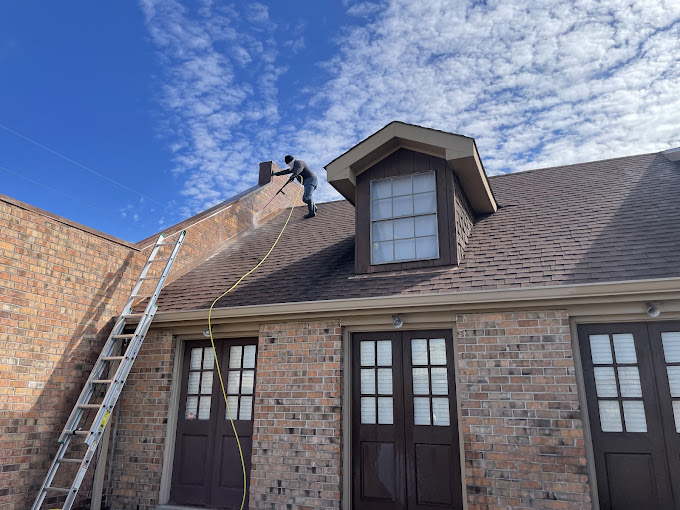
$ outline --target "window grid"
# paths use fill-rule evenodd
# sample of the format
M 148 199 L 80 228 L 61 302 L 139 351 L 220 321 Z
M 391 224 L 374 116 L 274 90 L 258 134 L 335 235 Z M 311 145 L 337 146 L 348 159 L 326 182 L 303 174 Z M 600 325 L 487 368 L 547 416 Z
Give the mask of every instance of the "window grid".
M 360 384 L 361 424 L 393 425 L 393 401 L 394 383 L 392 375 L 392 353 L 390 340 L 365 340 L 360 343 L 361 352 L 360 367 Z M 387 386 L 386 379 L 381 380 L 379 376 L 381 372 L 386 375 L 389 369 L 389 392 Z
M 646 417 L 642 396 L 641 382 L 639 378 L 639 369 L 636 354 L 633 362 L 628 359 L 624 362 L 618 360 L 622 357 L 619 353 L 623 351 L 622 347 L 617 348 L 615 337 L 630 337 L 633 344 L 633 352 L 635 352 L 633 335 L 591 335 L 591 359 L 593 363 L 593 367 L 596 390 L 596 394 L 600 416 L 602 432 L 647 432 Z M 607 369 L 612 368 L 614 378 L 616 395 L 601 395 L 600 391 L 606 386 L 598 386 L 597 369 Z M 593 337 L 601 338 L 607 336 L 611 361 L 597 362 L 593 354 Z M 638 376 L 637 381 L 633 380 L 626 385 L 622 391 L 621 373 L 631 373 L 629 369 L 636 369 Z M 633 413 L 640 408 L 642 409 L 642 422 L 638 423 L 639 429 L 632 425 Z M 616 423 L 608 422 L 610 426 L 605 426 L 603 416 L 605 412 L 618 413 L 618 416 L 611 416 Z M 639 395 L 629 396 L 623 396 L 626 392 L 631 393 L 631 387 L 636 394 L 639 390 Z
M 411 357 L 414 406 L 414 425 L 450 426 L 449 392 L 448 381 L 448 368 L 446 362 L 446 344 L 445 339 L 411 339 Z M 428 422 L 419 422 L 419 411 L 424 411 L 426 405 L 428 409 Z M 416 374 L 425 374 L 426 380 L 416 381 Z M 444 375 L 443 382 L 440 377 L 434 378 L 433 373 Z M 424 344 L 424 352 L 416 347 Z M 427 387 L 426 391 L 422 391 L 421 385 Z
M 190 420 L 208 420 L 210 417 L 214 362 L 214 355 L 211 347 L 200 347 L 191 349 L 189 372 L 187 383 L 187 392 L 185 414 L 185 419 Z
M 390 181 L 391 183 L 399 178 L 404 180 L 405 176 L 400 176 L 371 181 L 370 186 L 370 198 L 369 209 L 371 221 L 369 234 L 370 238 L 371 265 L 435 259 L 439 257 L 438 220 L 437 213 L 436 176 L 434 171 L 409 175 L 411 182 L 411 193 L 396 195 L 391 191 L 389 197 L 376 197 L 374 191 L 375 183 Z M 379 200 L 394 200 L 394 198 L 411 197 L 414 205 L 416 197 L 428 195 L 434 193 L 434 211 L 418 213 L 414 211 L 409 214 L 395 214 L 394 209 L 389 217 L 374 219 L 373 214 L 373 203 Z M 406 237 L 394 237 L 394 220 L 414 218 L 414 235 Z M 434 188 L 423 191 L 415 192 L 413 185 L 413 176 L 432 175 Z M 397 242 L 413 240 L 414 244 L 414 258 L 397 258 Z M 435 254 L 418 257 L 418 239 L 422 239 L 433 238 L 436 249 Z M 379 224 L 386 224 L 392 222 L 392 238 L 379 241 L 374 239 L 374 227 Z M 416 224 L 416 218 L 424 218 L 429 217 L 434 218 L 434 229 L 432 233 L 418 235 Z M 376 260 L 375 250 L 377 249 L 377 244 L 391 242 L 392 259 L 382 261 Z
M 256 345 L 233 345 L 230 347 L 229 362 L 227 373 L 227 394 L 228 410 L 225 405 L 225 419 L 229 421 L 230 413 L 233 420 L 251 420 L 252 416 L 255 375 Z
M 680 434 L 680 332 L 661 332 L 664 353 L 664 358 L 666 365 L 666 374 L 668 378 L 672 408 L 671 410 L 673 414 L 676 428 L 676 432 Z

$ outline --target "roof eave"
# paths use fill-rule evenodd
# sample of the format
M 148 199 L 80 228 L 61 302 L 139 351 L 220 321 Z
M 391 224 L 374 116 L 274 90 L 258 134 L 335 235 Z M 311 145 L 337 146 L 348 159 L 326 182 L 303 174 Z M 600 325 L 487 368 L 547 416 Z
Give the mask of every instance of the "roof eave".
M 351 203 L 355 204 L 356 176 L 400 148 L 406 148 L 446 159 L 458 177 L 473 210 L 480 214 L 496 212 L 497 206 L 473 138 L 396 121 L 394 121 L 361 142 L 325 166 L 328 182 L 345 198 Z

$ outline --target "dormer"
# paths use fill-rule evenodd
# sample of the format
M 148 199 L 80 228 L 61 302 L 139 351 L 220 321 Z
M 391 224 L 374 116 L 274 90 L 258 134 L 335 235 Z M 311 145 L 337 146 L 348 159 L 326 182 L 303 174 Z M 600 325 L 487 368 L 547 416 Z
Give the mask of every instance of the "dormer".
M 476 216 L 496 212 L 497 206 L 473 138 L 395 121 L 389 124 L 326 165 L 327 181 L 355 207 L 356 230 L 355 255 L 357 273 L 370 273 L 426 267 L 457 265 L 462 259 L 467 240 Z

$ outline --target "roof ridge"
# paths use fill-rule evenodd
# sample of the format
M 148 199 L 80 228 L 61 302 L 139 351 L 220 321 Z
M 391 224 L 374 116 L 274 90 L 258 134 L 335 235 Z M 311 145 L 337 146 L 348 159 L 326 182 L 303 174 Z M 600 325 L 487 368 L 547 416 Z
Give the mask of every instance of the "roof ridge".
M 604 159 L 589 160 L 577 163 L 547 167 L 537 168 L 525 170 L 521 170 L 488 176 L 492 179 L 500 177 L 506 177 L 514 175 L 523 174 L 540 171 L 558 169 L 590 164 L 597 163 L 602 163 L 610 161 L 636 158 L 646 156 L 662 154 L 662 150 L 653 152 L 608 158 Z

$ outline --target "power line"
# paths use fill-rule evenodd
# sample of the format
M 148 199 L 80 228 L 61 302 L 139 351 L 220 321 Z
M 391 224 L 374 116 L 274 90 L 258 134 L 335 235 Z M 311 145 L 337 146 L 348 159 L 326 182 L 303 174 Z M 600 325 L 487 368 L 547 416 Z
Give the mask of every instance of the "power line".
M 86 206 L 104 213 L 105 214 L 120 221 L 121 220 L 139 229 L 144 228 L 126 219 L 110 213 L 110 212 L 88 203 L 81 200 L 73 196 L 50 187 L 23 175 L 8 169 L 0 165 L 0 169 L 6 172 L 19 177 L 44 188 L 67 198 L 71 200 Z
M 92 173 L 117 185 L 123 188 L 157 204 L 169 210 L 173 210 L 165 204 L 159 202 L 152 198 L 147 196 L 120 183 L 111 178 L 96 171 L 80 163 L 61 154 L 56 151 L 37 142 L 5 126 L 0 123 L 0 128 L 1 128 L 35 145 L 83 169 Z

